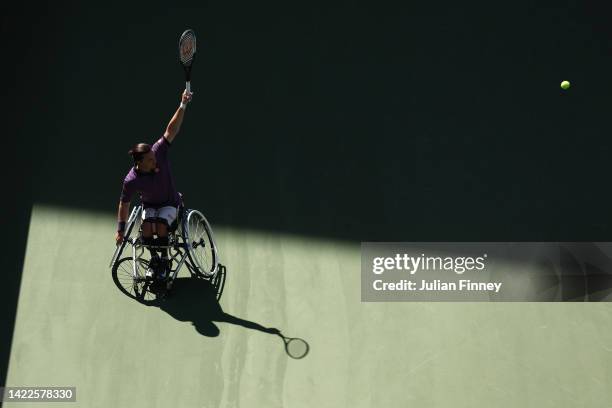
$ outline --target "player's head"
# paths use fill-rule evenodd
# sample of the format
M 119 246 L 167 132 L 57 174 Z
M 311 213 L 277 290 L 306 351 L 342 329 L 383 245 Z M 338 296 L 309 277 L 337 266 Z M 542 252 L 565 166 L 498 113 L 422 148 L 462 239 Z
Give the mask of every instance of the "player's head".
M 144 172 L 150 172 L 155 170 L 157 165 L 155 155 L 151 149 L 150 145 L 143 143 L 139 143 L 134 146 L 128 153 L 132 156 L 135 165 L 138 170 Z

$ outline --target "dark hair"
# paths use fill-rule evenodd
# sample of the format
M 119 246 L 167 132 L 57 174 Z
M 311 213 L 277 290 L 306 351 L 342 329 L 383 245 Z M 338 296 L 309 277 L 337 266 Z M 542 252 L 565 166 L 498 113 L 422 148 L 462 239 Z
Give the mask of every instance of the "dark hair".
M 147 144 L 143 143 L 140 143 L 135 145 L 129 150 L 128 154 L 131 155 L 135 163 L 139 162 L 143 157 L 144 155 L 145 154 L 151 151 L 151 146 Z

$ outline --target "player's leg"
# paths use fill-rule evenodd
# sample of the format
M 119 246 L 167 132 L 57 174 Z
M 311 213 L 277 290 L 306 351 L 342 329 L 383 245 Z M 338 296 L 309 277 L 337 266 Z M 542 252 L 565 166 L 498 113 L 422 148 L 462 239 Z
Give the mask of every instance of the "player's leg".
M 143 220 L 142 225 L 142 237 L 143 239 L 147 239 L 152 238 L 153 234 L 153 223 L 149 220 Z
M 156 224 L 157 233 L 159 245 L 164 246 L 168 246 L 168 234 L 169 226 L 173 223 L 177 216 L 177 208 L 168 206 L 160 208 L 158 212 L 158 221 Z M 167 268 L 170 269 L 170 266 L 168 256 L 168 250 L 166 249 L 161 250 L 162 255 L 162 259 L 164 259 L 166 263 Z
M 158 210 L 153 208 L 144 208 L 142 212 L 142 233 L 143 243 L 146 245 L 154 245 L 154 240 L 153 235 L 155 234 L 156 230 L 155 222 L 157 218 L 158 214 Z M 156 252 L 152 249 L 150 249 L 151 255 L 152 257 L 156 256 Z
M 159 209 L 157 214 L 158 220 L 156 224 L 157 232 L 157 236 L 160 238 L 167 238 L 170 225 L 177 219 L 178 210 L 176 207 L 168 206 Z

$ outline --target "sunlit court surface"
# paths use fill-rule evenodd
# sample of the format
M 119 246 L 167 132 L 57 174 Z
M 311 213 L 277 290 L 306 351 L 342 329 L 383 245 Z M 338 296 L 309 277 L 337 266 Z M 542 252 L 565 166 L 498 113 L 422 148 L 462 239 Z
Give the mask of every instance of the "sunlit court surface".
M 607 327 L 612 314 L 609 303 L 574 304 L 570 303 L 360 303 L 360 275 L 350 272 L 359 268 L 359 246 L 340 241 L 305 238 L 293 235 L 220 227 L 215 230 L 227 267 L 226 289 L 218 304 L 203 282 L 180 276 L 172 296 L 156 306 L 144 306 L 121 293 L 113 283 L 109 270 L 99 266 L 109 263 L 108 226 L 113 220 L 108 214 L 41 206 L 33 207 L 7 384 L 76 385 L 78 401 L 64 406 L 98 406 L 143 407 L 153 406 L 210 407 L 265 406 L 274 407 L 403 406 L 407 405 L 472 407 L 484 401 L 498 407 L 543 407 L 605 406 L 610 394 L 608 383 L 612 361 L 612 331 Z M 263 331 L 272 327 L 307 341 L 311 350 L 302 360 L 290 359 L 279 336 Z
M 2 65 L 3 171 L 0 337 L 0 387 L 31 388 L 71 387 L 76 400 L 3 402 L 3 406 L 29 407 L 366 408 L 428 407 L 437 408 L 595 408 L 612 407 L 612 196 L 609 180 L 612 150 L 612 9 L 600 0 L 551 2 L 537 0 L 450 2 L 371 3 L 209 2 L 50 5 L 39 9 L 23 2 L 2 10 L 0 43 L 7 59 Z M 138 229 L 119 257 L 111 262 L 126 215 L 139 206 L 147 177 L 152 177 L 154 222 L 163 224 L 178 205 L 177 220 L 186 219 L 189 209 L 203 213 L 213 230 L 219 268 L 211 276 L 188 255 L 174 281 L 145 275 L 163 261 L 143 248 L 156 243 Z M 214 248 L 178 221 L 167 242 L 189 253 Z M 449 270 L 410 269 L 407 261 L 433 259 L 444 245 L 453 264 Z M 484 269 L 458 271 L 456 260 L 474 256 Z M 510 250 L 503 257 L 478 248 L 494 244 Z M 167 291 L 140 291 L 158 281 Z M 131 262 L 132 242 L 144 255 Z M 419 293 L 410 292 L 413 283 L 429 288 Z M 464 282 L 455 290 L 444 278 Z

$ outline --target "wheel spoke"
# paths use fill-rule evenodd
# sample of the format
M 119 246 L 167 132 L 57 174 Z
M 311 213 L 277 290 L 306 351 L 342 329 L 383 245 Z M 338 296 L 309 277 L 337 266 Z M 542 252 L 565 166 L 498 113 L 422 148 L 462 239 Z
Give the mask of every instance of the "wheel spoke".
M 115 283 L 122 292 L 127 295 L 142 302 L 149 302 L 155 300 L 156 296 L 149 290 L 149 283 L 143 279 L 143 271 L 147 269 L 148 265 L 148 261 L 144 259 L 137 259 L 137 273 L 138 277 L 134 280 L 133 273 L 134 262 L 131 257 L 126 257 L 117 262 L 113 268 L 113 278 Z
M 212 242 L 212 237 L 210 231 L 202 214 L 196 211 L 193 211 L 188 214 L 186 235 L 185 240 L 189 242 L 191 247 L 189 251 L 189 255 L 195 267 L 203 274 L 210 274 L 214 268 L 214 248 Z

